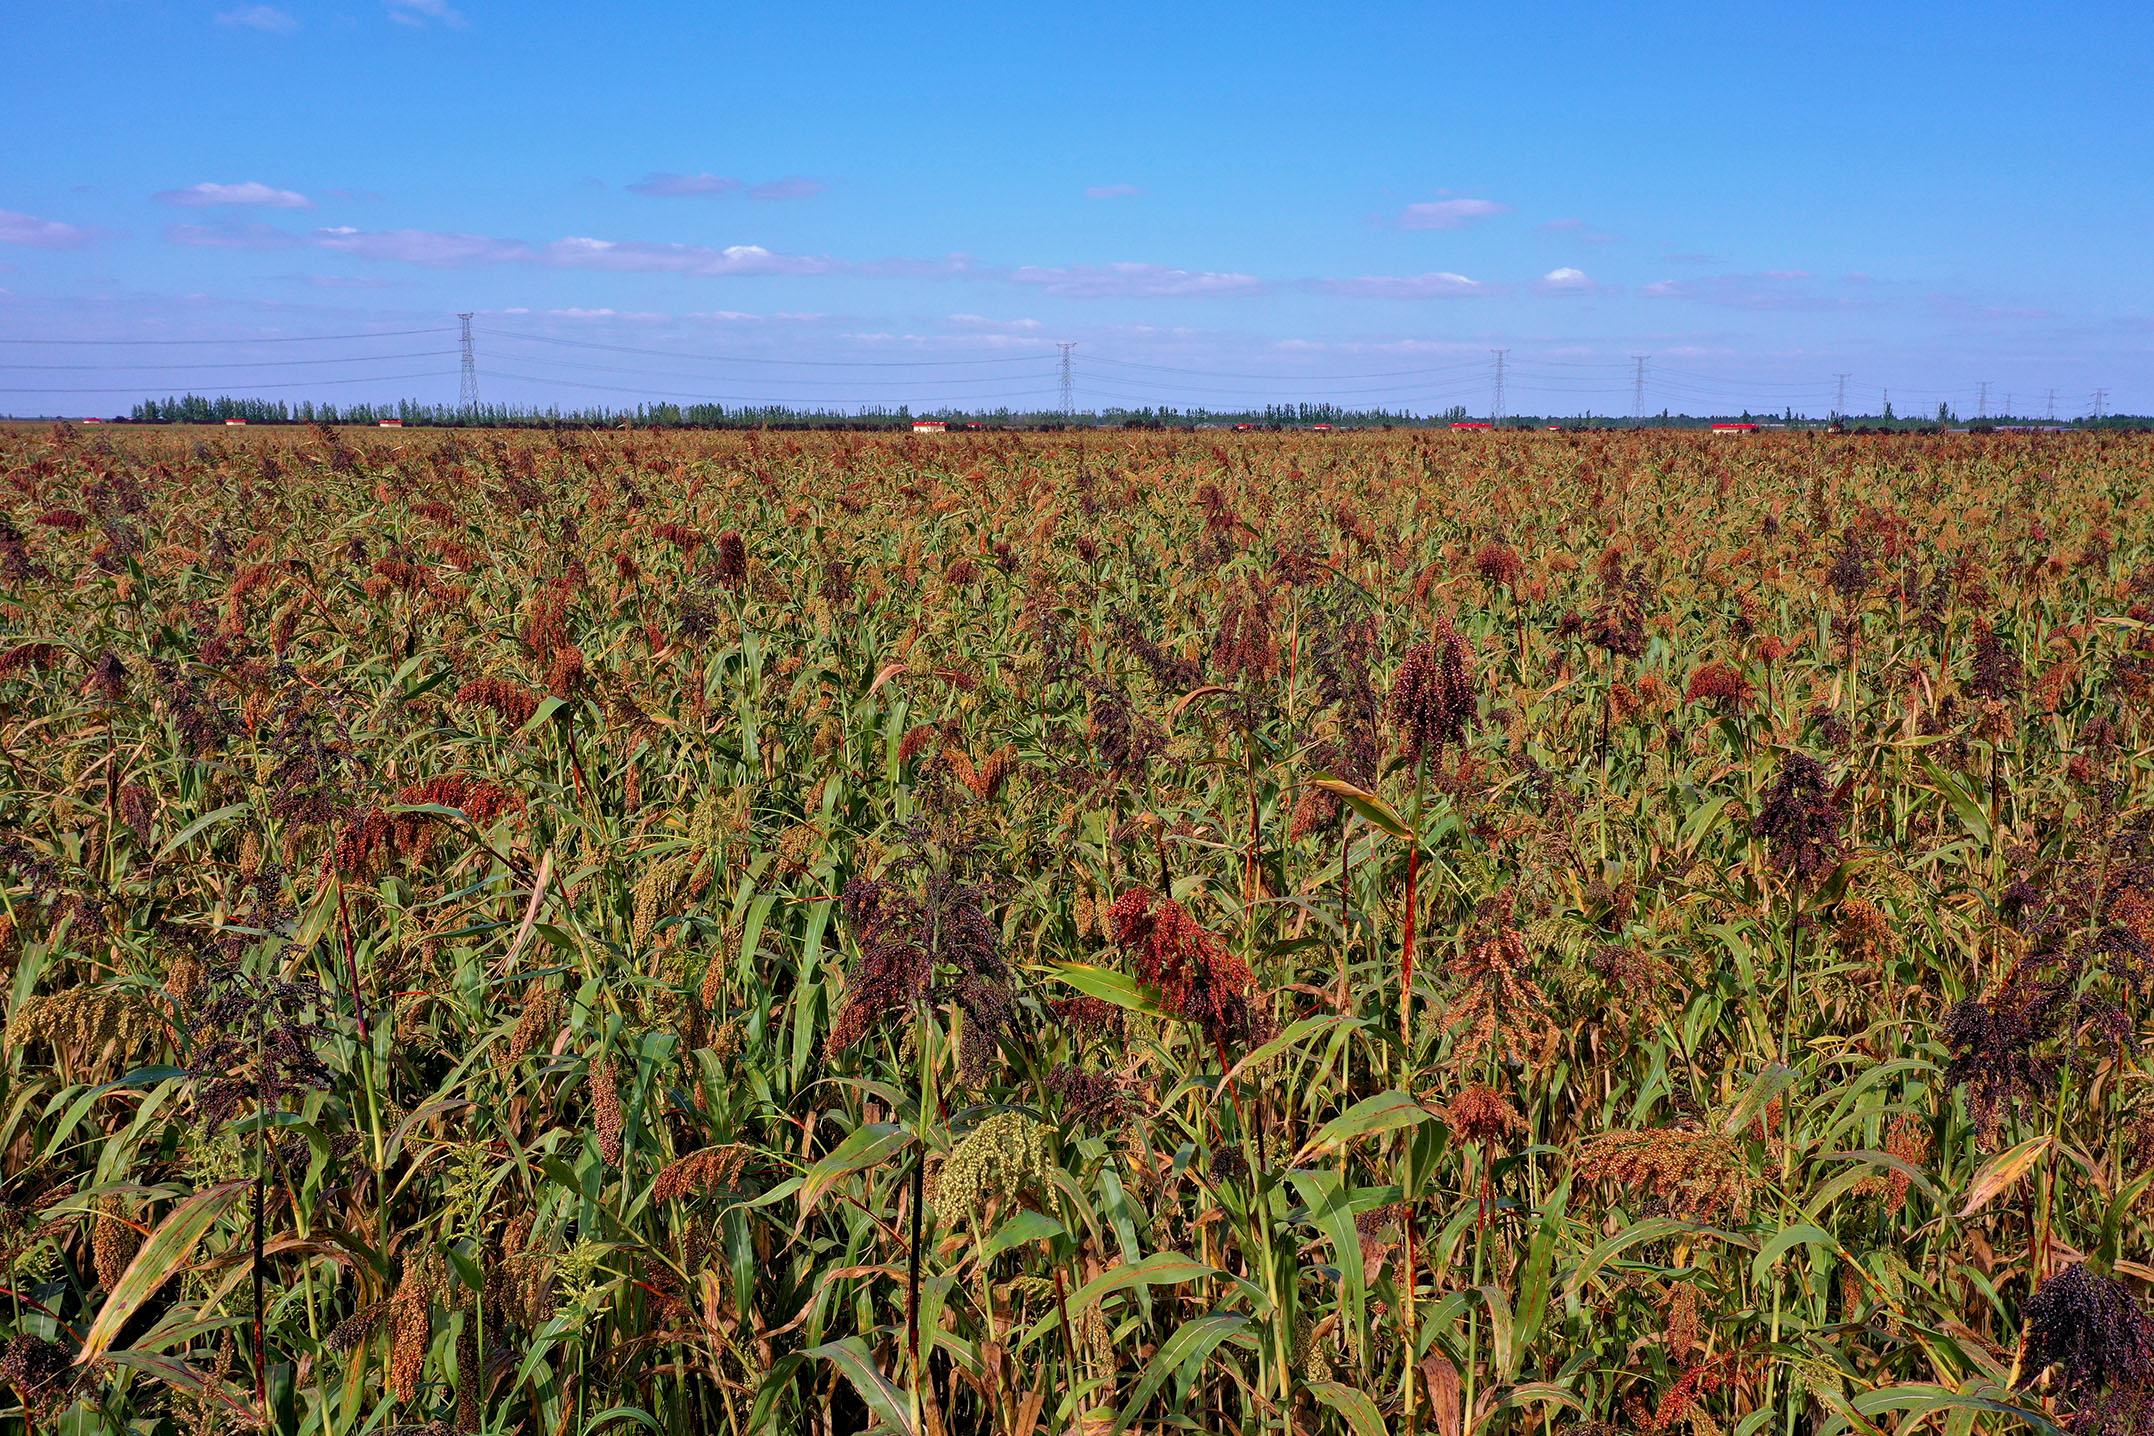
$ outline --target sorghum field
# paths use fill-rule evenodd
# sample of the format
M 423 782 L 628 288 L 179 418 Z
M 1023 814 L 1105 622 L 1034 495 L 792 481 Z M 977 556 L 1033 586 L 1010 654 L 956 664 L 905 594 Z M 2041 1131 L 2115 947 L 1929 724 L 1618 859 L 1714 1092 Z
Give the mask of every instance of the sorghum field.
M 867 435 L 18 429 L 0 433 L 0 948 L 7 977 L 0 1138 L 0 1385 L 10 1428 L 42 1431 L 1151 1433 L 2124 1431 L 2154 1417 L 2147 1190 L 2154 1166 L 2154 783 L 2146 702 L 2154 687 L 2154 445 L 2126 435 L 1714 438 L 1662 433 Z

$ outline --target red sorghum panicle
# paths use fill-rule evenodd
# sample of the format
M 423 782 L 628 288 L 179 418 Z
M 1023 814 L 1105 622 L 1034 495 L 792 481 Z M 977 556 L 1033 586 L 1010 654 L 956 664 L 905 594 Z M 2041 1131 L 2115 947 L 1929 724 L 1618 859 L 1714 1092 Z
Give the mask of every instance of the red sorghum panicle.
M 1394 681 L 1389 700 L 1390 716 L 1399 732 L 1402 748 L 1410 760 L 1440 759 L 1445 749 L 1462 743 L 1475 709 L 1471 649 L 1448 617 L 1440 620 L 1431 638 L 1410 648 Z
M 1198 925 L 1180 904 L 1141 887 L 1125 892 L 1108 911 L 1108 927 L 1115 944 L 1133 959 L 1138 978 L 1161 993 L 1162 1005 L 1175 1016 L 1197 1023 L 1217 1047 L 1230 1051 L 1268 1032 L 1269 1020 L 1254 1003 L 1255 980 L 1247 966 Z

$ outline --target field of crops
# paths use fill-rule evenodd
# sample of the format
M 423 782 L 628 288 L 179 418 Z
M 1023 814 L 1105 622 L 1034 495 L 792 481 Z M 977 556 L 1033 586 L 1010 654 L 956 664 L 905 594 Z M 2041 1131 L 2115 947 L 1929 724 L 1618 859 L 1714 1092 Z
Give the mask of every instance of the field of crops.
M 0 430 L 0 965 L 0 1426 L 41 1431 L 933 1433 L 1738 1433 L 2129 1429 L 2154 1413 L 2147 1188 L 2154 1169 L 2154 781 L 2145 708 L 2154 688 L 2154 442 L 2123 435 L 1896 437 L 1390 433 L 909 436 L 49 429 Z

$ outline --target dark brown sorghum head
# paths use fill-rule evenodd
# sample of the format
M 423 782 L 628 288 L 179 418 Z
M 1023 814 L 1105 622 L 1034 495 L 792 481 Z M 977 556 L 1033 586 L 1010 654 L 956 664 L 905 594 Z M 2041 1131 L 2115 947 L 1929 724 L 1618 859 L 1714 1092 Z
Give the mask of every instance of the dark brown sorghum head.
M 1115 902 L 1108 912 L 1109 931 L 1115 944 L 1133 958 L 1138 978 L 1159 992 L 1163 1005 L 1172 1015 L 1197 1023 L 1222 1051 L 1262 1039 L 1271 1024 L 1254 1003 L 1255 979 L 1248 967 L 1201 927 L 1180 904 L 1141 888 L 1132 888 Z
M 1806 885 L 1827 873 L 1839 860 L 1843 842 L 1841 831 L 1845 816 L 1838 794 L 1829 786 L 1823 767 L 1806 753 L 1789 752 L 1768 789 L 1752 825 L 1752 832 L 1766 841 L 1769 857 L 1783 873 Z
M 95 662 L 84 686 L 84 691 L 108 703 L 116 703 L 125 697 L 128 684 L 128 671 L 122 660 L 110 650 L 105 650 Z
M 719 535 L 715 543 L 713 571 L 718 582 L 729 590 L 738 591 L 745 585 L 748 563 L 745 542 L 739 531 L 729 529 Z
M 1983 619 L 1975 623 L 1973 670 L 1969 691 L 1982 700 L 2005 701 L 2018 696 L 2022 684 L 2022 669 L 2017 656 L 2000 638 L 1992 625 Z
M 1827 575 L 1829 585 L 1844 603 L 1851 604 L 1867 590 L 1871 581 L 1871 566 L 1864 544 L 1852 526 L 1845 533 Z
M 1130 1106 L 1129 1090 L 1121 1077 L 1112 1073 L 1090 1071 L 1067 1063 L 1057 1065 L 1048 1072 L 1044 1081 L 1045 1088 L 1060 1099 L 1064 1117 L 1081 1125 L 1096 1130 L 1117 1125 Z
M 1440 620 L 1431 640 L 1414 645 L 1406 655 L 1389 695 L 1390 717 L 1399 730 L 1403 750 L 1410 759 L 1439 759 L 1445 749 L 1462 743 L 1475 710 L 1472 669 L 1472 651 L 1449 619 Z
M 2043 981 L 2022 971 L 2014 973 L 1997 993 L 1986 999 L 1966 998 L 1946 1012 L 1942 1032 L 1950 1055 L 1946 1071 L 1948 1084 L 1965 1087 L 1969 1111 L 1985 1134 L 2022 1102 L 2046 1094 L 2054 1084 L 2057 1059 L 2037 1049 L 2054 1034 L 2069 994 L 2065 987 L 2053 981 Z
M 1278 651 L 1272 634 L 1272 606 L 1269 594 L 1260 584 L 1249 582 L 1230 588 L 1221 607 L 1219 624 L 1211 653 L 1212 666 L 1221 679 L 1260 682 L 1270 678 L 1278 669 Z
M 925 914 L 909 895 L 872 879 L 856 878 L 847 883 L 842 894 L 842 914 L 861 954 L 847 979 L 844 1001 L 827 1039 L 832 1051 L 842 1051 L 858 1043 L 881 1023 L 904 1012 L 926 996 L 932 973 Z
M 12 1337 L 0 1351 L 0 1386 L 15 1391 L 25 1411 L 47 1418 L 58 1413 L 75 1389 L 77 1375 L 72 1357 L 65 1347 L 25 1331 Z
M 2049 1278 L 2025 1305 L 2026 1333 L 2021 1386 L 2030 1385 L 2046 1371 L 2057 1367 L 2056 1392 L 2068 1415 L 2067 1430 L 2120 1434 L 2144 1427 L 2141 1419 L 2154 1403 L 2154 1325 L 2134 1294 L 2115 1278 L 2097 1275 L 2081 1262 Z

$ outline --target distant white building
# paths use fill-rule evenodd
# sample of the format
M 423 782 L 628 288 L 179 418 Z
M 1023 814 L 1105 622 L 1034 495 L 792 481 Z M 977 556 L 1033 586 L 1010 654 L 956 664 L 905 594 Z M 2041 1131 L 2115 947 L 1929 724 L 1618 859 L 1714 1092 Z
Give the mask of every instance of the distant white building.
M 912 431 L 917 434 L 942 433 L 947 431 L 947 421 L 927 419 L 913 420 Z

